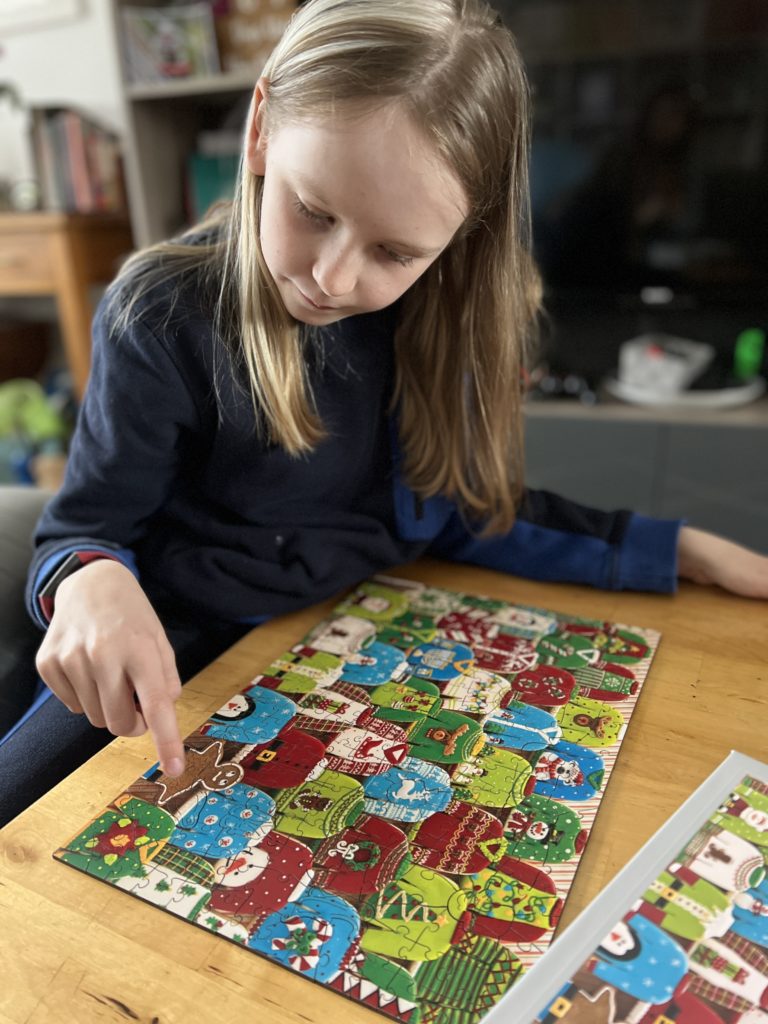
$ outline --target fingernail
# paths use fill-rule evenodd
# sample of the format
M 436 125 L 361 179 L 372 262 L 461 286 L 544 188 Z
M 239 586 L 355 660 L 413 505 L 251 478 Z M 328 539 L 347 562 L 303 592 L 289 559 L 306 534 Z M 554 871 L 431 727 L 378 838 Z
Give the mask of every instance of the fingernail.
M 166 768 L 166 774 L 173 776 L 179 776 L 184 770 L 184 761 L 179 758 L 173 758 L 168 761 Z

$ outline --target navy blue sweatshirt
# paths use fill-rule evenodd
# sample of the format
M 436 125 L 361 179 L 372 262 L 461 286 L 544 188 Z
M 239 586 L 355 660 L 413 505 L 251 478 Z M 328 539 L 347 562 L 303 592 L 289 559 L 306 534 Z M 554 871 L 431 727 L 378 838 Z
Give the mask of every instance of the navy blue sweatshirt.
M 130 329 L 112 336 L 103 301 L 94 318 L 92 372 L 73 440 L 63 487 L 48 505 L 37 527 L 27 590 L 28 611 L 43 629 L 48 624 L 38 592 L 72 551 L 100 552 L 120 560 L 134 571 L 159 614 L 193 622 L 256 622 L 317 602 L 370 575 L 426 553 L 539 579 L 581 582 L 603 587 L 670 591 L 675 588 L 678 523 L 650 519 L 627 512 L 606 513 L 584 508 L 545 492 L 528 491 L 514 529 L 504 536 L 480 541 L 465 528 L 454 504 L 441 496 L 420 503 L 402 479 L 396 429 L 388 413 L 392 389 L 396 308 L 354 317 L 321 330 L 308 349 L 309 378 L 316 406 L 329 435 L 309 457 L 294 458 L 258 437 L 248 391 L 238 388 L 193 287 L 187 287 L 168 318 L 169 286 L 158 286 L 142 303 Z

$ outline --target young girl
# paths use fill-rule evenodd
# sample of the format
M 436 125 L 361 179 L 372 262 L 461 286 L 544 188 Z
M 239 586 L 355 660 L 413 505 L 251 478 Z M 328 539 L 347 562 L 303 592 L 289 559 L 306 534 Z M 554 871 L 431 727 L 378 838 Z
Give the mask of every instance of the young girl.
M 256 623 L 327 597 L 378 571 L 426 553 L 544 579 L 671 591 L 679 574 L 760 596 L 768 595 L 766 560 L 710 535 L 628 513 L 604 514 L 521 488 L 521 376 L 538 309 L 539 285 L 530 254 L 527 176 L 528 105 L 524 73 L 513 39 L 482 0 L 311 0 L 297 12 L 257 83 L 247 123 L 241 173 L 235 202 L 182 237 L 134 255 L 110 289 L 95 318 L 92 375 L 71 451 L 65 484 L 39 520 L 27 594 L 29 612 L 46 631 L 36 667 L 55 695 L 0 749 L 0 777 L 6 818 L 111 738 L 152 732 L 164 771 L 178 775 L 185 757 L 173 708 L 181 682 Z M 24 793 L 14 803 L 8 793 L 23 763 Z

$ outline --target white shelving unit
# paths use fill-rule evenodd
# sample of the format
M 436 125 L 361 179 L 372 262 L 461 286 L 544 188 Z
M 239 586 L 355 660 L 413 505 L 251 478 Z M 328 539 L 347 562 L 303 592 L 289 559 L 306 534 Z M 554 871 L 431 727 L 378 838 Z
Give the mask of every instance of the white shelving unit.
M 218 128 L 228 113 L 239 103 L 245 105 L 253 89 L 259 69 L 147 83 L 127 82 L 122 55 L 120 10 L 122 0 L 109 0 L 111 9 L 111 30 L 115 58 L 121 67 L 122 93 L 126 131 L 124 142 L 127 186 L 134 238 L 137 246 L 141 247 L 169 237 L 180 230 L 186 223 L 184 185 L 185 162 L 200 131 Z

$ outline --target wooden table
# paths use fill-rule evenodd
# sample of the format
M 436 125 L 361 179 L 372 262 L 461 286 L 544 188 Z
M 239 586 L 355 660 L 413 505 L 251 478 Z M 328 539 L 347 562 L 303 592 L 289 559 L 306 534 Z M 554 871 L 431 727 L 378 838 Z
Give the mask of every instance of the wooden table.
M 37 212 L 28 214 L 0 213 L 0 295 L 13 296 L 52 295 L 56 298 L 64 348 L 78 398 L 82 398 L 90 369 L 92 307 L 88 292 L 90 285 L 109 281 L 114 277 L 119 259 L 132 251 L 132 236 L 127 216 L 94 214 L 83 215 L 58 212 Z
M 160 1024 L 247 1020 L 268 1024 L 343 1020 L 345 1024 L 372 1023 L 383 1018 L 256 956 L 50 859 L 54 851 L 156 760 L 147 737 L 137 740 L 117 740 L 0 832 L 0 1024 L 81 1024 L 92 1021 L 137 1021 Z M 469 567 L 423 561 L 397 572 L 428 583 L 581 615 L 659 629 L 663 634 L 563 916 L 567 924 L 733 748 L 764 760 L 768 754 L 768 617 L 766 605 L 687 583 L 676 597 L 610 593 L 569 585 L 540 584 Z M 178 709 L 183 734 L 187 734 L 333 608 L 332 601 L 275 621 L 252 632 L 186 686 Z

